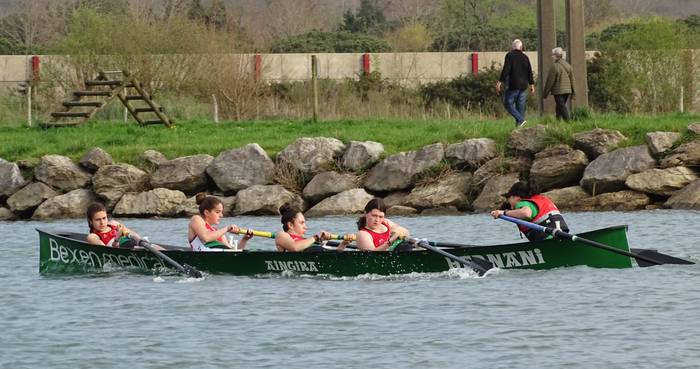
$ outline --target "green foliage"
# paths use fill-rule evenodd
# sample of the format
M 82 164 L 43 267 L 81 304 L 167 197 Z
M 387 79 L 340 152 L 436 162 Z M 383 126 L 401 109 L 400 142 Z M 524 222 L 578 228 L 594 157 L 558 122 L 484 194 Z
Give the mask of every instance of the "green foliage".
M 374 34 L 379 34 L 386 30 L 388 26 L 386 19 L 382 11 L 377 5 L 376 0 L 361 0 L 360 6 L 354 14 L 350 9 L 345 12 L 343 16 L 343 23 L 340 28 L 341 31 L 346 31 L 351 33 Z
M 386 52 L 391 50 L 389 44 L 384 40 L 371 36 L 343 31 L 334 32 L 312 31 L 302 35 L 293 36 L 276 42 L 271 46 L 272 53 L 301 53 L 324 52 L 350 53 L 351 52 Z
M 489 69 L 484 71 L 480 71 L 476 76 L 470 75 L 466 75 L 447 81 L 440 81 L 427 84 L 422 86 L 420 90 L 427 105 L 431 105 L 441 101 L 449 103 L 455 106 L 478 108 L 485 113 L 494 114 L 499 113 L 503 110 L 500 96 L 496 92 L 494 87 L 500 74 L 498 69 L 493 66 Z
M 429 28 L 424 23 L 411 23 L 402 26 L 384 35 L 384 38 L 390 45 L 392 49 L 397 52 L 405 52 L 412 51 L 416 52 L 421 51 L 426 51 L 429 49 L 432 42 L 433 35 Z

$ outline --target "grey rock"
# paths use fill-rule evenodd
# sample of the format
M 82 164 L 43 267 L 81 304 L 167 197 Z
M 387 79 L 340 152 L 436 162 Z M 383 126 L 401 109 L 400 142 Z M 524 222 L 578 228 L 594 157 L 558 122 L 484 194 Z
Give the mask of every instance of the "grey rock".
M 151 186 L 154 188 L 164 188 L 178 190 L 188 194 L 193 194 L 205 190 L 209 183 L 209 179 L 206 173 L 206 169 L 214 159 L 212 156 L 202 154 L 177 158 L 160 164 L 157 169 L 151 176 Z
M 511 174 L 499 175 L 491 178 L 487 181 L 480 194 L 473 203 L 473 207 L 475 211 L 486 211 L 498 208 L 506 201 L 505 195 L 512 186 L 519 181 L 519 173 L 509 173 Z
M 279 215 L 279 209 L 283 204 L 288 203 L 304 211 L 304 203 L 301 197 L 287 190 L 280 185 L 255 185 L 237 192 L 236 206 L 232 214 L 237 215 L 247 214 L 254 215 Z
M 309 217 L 313 217 L 329 215 L 337 215 L 359 213 L 364 212 L 364 206 L 374 197 L 361 188 L 356 188 L 345 191 L 332 196 L 325 199 L 304 213 Z
M 304 198 L 313 204 L 317 203 L 325 198 L 354 188 L 358 188 L 358 179 L 355 175 L 347 173 L 327 172 L 323 172 L 314 176 L 312 180 L 306 185 L 303 191 Z
M 683 209 L 700 210 L 700 180 L 696 180 L 677 192 L 666 201 L 665 206 L 674 209 Z
M 18 164 L 12 163 L 0 158 L 0 197 L 7 196 L 11 196 L 27 183 L 21 173 Z
M 626 137 L 616 130 L 610 130 L 597 128 L 593 130 L 574 134 L 574 148 L 582 150 L 588 156 L 589 160 L 592 160 L 603 154 L 607 153 L 619 146 L 620 143 L 627 139 Z
M 448 161 L 457 166 L 475 169 L 498 155 L 496 142 L 494 140 L 487 138 L 477 138 L 475 139 L 468 139 L 460 143 L 448 145 L 445 150 L 445 156 Z
M 677 191 L 683 188 L 692 182 L 698 179 L 698 174 L 690 168 L 684 167 L 671 167 L 673 168 L 659 169 L 655 168 L 631 175 L 627 178 L 625 183 L 630 189 L 641 192 L 663 196 L 671 196 Z
M 113 164 L 113 160 L 110 154 L 98 147 L 96 147 L 87 152 L 79 161 L 80 165 L 86 169 L 91 172 L 97 171 L 100 167 Z
M 547 138 L 546 127 L 540 124 L 518 129 L 512 131 L 507 142 L 507 147 L 512 151 L 520 155 L 527 156 L 531 156 L 547 147 Z
M 134 166 L 127 164 L 112 164 L 112 165 L 101 166 L 93 176 L 93 189 L 95 193 L 106 201 L 105 205 L 109 209 L 113 208 L 124 194 L 130 192 L 142 192 L 149 189 L 149 175 L 144 171 Z
M 613 192 L 625 189 L 625 181 L 630 175 L 650 169 L 656 166 L 656 160 L 650 155 L 647 145 L 623 148 L 601 155 L 589 164 L 586 168 L 579 184 L 588 192 L 595 195 L 607 192 Z
M 589 163 L 585 153 L 579 150 L 574 150 L 565 145 L 561 145 L 554 148 L 548 149 L 537 154 L 530 170 L 530 182 L 532 189 L 536 192 L 544 192 L 551 189 L 564 187 L 576 184 L 579 182 L 586 167 Z
M 392 191 L 405 189 L 411 187 L 414 183 L 415 176 L 424 171 L 439 164 L 444 159 L 444 149 L 441 143 L 426 146 L 416 151 L 404 152 L 388 157 L 373 167 L 369 173 L 365 181 L 365 187 L 372 191 Z
M 44 183 L 39 182 L 35 182 L 24 187 L 8 198 L 7 203 L 12 211 L 19 214 L 23 214 L 32 211 L 42 203 L 48 199 L 56 196 L 59 194 Z
M 162 188 L 156 188 L 149 191 L 138 193 L 127 193 L 123 195 L 117 204 L 114 210 L 114 214 L 118 216 L 129 216 L 133 217 L 154 216 L 158 216 L 173 217 L 178 215 L 178 211 L 181 204 L 186 201 L 186 195 L 181 191 Z
M 4 207 L 0 207 L 0 221 L 5 221 L 12 220 L 16 219 L 16 215 L 11 211 L 8 209 Z
M 414 188 L 406 198 L 404 203 L 408 206 L 418 209 L 449 207 L 454 207 L 457 209 L 465 209 L 469 207 L 469 193 L 471 188 L 472 174 L 461 172 L 452 174 L 441 180 L 431 184 Z
M 313 138 L 300 138 L 278 153 L 277 160 L 280 162 L 284 161 L 290 164 L 297 169 L 306 174 L 313 174 L 330 169 L 336 159 L 340 157 L 345 150 L 345 146 L 341 141 L 334 138 L 317 137 Z
M 395 206 L 401 206 L 405 205 L 405 200 L 409 193 L 410 192 L 400 191 L 396 191 L 398 192 L 393 192 L 384 197 L 383 200 L 388 209 L 389 208 Z
M 351 141 L 342 159 L 342 166 L 347 169 L 354 171 L 358 171 L 368 167 L 379 160 L 384 151 L 384 147 L 381 143 L 370 141 Z
M 648 132 L 645 137 L 647 144 L 654 155 L 664 152 L 670 149 L 673 145 L 681 136 L 681 134 L 677 132 Z
M 216 184 L 218 188 L 225 192 L 235 192 L 253 185 L 264 185 L 272 183 L 274 164 L 265 151 L 256 143 L 252 143 L 240 148 L 227 151 L 220 153 L 211 163 L 206 170 Z
M 584 211 L 629 211 L 645 209 L 651 202 L 649 196 L 643 193 L 627 190 L 605 193 L 595 196 L 586 198 L 579 201 L 577 207 L 573 210 Z
M 41 158 L 38 166 L 35 169 L 35 178 L 40 181 L 60 191 L 66 192 L 85 187 L 90 182 L 91 174 L 71 161 L 68 157 L 57 155 L 46 155 Z
M 687 143 L 686 143 L 679 146 L 675 149 L 666 157 L 660 161 L 660 167 L 665 168 L 679 166 L 700 166 L 700 141 L 692 141 Z
M 696 123 L 689 124 L 687 128 L 689 132 L 690 132 L 696 135 L 700 135 L 700 122 L 696 122 Z
M 564 188 L 551 190 L 541 194 L 546 196 L 552 200 L 560 210 L 572 210 L 577 208 L 580 201 L 591 196 L 581 187 L 579 186 L 572 186 Z
M 387 208 L 386 216 L 403 216 L 414 215 L 418 213 L 417 209 L 411 207 L 398 205 L 397 205 L 392 206 Z
M 420 214 L 424 216 L 433 216 L 456 215 L 460 215 L 462 214 L 456 207 L 452 206 L 443 207 L 433 208 L 424 209 Z
M 161 153 L 155 150 L 150 149 L 145 151 L 140 155 L 139 159 L 143 163 L 142 167 L 146 172 L 151 173 L 157 169 L 160 164 L 168 161 L 166 157 Z
M 499 175 L 514 173 L 518 173 L 523 177 L 529 173 L 532 163 L 532 162 L 529 158 L 521 157 L 517 158 L 507 157 L 497 157 L 487 162 L 474 172 L 473 177 L 473 185 L 475 190 L 480 190 L 490 179 Z
M 32 219 L 40 220 L 49 219 L 77 218 L 81 218 L 85 217 L 85 211 L 90 204 L 96 201 L 96 197 L 94 193 L 87 189 L 76 189 L 67 193 L 50 198 L 39 205 L 32 215 Z

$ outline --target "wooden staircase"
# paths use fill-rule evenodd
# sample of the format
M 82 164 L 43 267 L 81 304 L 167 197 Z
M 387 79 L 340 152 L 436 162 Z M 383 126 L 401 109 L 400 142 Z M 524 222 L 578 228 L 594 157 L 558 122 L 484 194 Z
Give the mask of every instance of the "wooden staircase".
M 163 124 L 169 128 L 173 124 L 164 112 L 163 108 L 157 105 L 143 87 L 141 83 L 134 78 L 126 71 L 100 71 L 94 79 L 85 81 L 85 90 L 72 92 L 73 99 L 62 103 L 65 110 L 51 113 L 52 121 L 42 124 L 44 127 L 71 126 L 83 124 L 92 117 L 99 110 L 105 106 L 114 98 L 118 98 L 138 123 L 142 126 L 154 124 Z

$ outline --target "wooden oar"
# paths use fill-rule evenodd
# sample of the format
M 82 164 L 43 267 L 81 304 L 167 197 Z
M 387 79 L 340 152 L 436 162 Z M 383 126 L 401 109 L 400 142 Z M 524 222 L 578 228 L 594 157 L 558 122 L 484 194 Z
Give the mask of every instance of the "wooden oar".
M 485 263 L 483 267 L 481 264 L 473 260 L 469 260 L 452 254 L 429 244 L 427 241 L 423 240 L 411 239 L 419 246 L 433 252 L 441 255 L 457 262 L 474 270 L 479 276 L 483 276 L 489 269 L 493 268 L 492 264 L 484 260 L 480 260 Z
M 275 232 L 262 231 L 245 229 L 243 228 L 239 228 L 238 234 L 245 234 L 251 232 L 254 236 L 266 238 L 273 238 L 277 237 Z M 348 234 L 342 235 L 332 234 L 330 239 L 335 240 L 344 240 L 355 241 L 355 234 Z
M 138 245 L 146 249 L 157 257 L 177 270 L 181 273 L 185 274 L 191 277 L 198 278 L 202 278 L 202 273 L 195 268 L 186 264 L 182 265 L 158 250 L 147 240 L 142 239 L 138 241 Z
M 625 256 L 632 257 L 638 260 L 641 260 L 656 265 L 661 265 L 665 263 L 649 257 L 635 253 L 624 251 L 608 245 L 576 236 L 565 232 L 559 229 L 546 227 L 520 219 L 504 215 L 500 215 L 499 218 L 547 234 L 549 234 L 556 238 L 558 237 L 571 240 L 575 242 L 579 242 Z

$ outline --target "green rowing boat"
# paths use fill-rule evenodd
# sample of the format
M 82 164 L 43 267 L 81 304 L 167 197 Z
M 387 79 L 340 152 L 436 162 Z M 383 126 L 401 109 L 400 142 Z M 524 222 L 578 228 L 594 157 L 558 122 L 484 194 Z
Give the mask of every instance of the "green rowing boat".
M 366 274 L 391 275 L 395 274 L 440 272 L 462 267 L 459 262 L 431 251 L 419 248 L 408 251 L 388 252 L 367 252 L 348 250 L 343 252 L 325 251 L 292 253 L 262 250 L 248 250 L 237 252 L 193 252 L 189 248 L 158 244 L 166 248 L 162 253 L 177 262 L 213 274 L 226 274 L 252 276 L 288 272 L 313 275 L 354 276 Z M 633 266 L 632 258 L 616 253 L 592 247 L 568 239 L 552 239 L 544 241 L 484 246 L 455 245 L 441 249 L 463 259 L 481 258 L 502 269 L 547 269 L 583 265 L 602 268 L 627 268 Z M 125 269 L 145 272 L 158 271 L 171 267 L 147 250 L 113 248 L 86 244 L 84 234 L 37 229 L 40 240 L 40 274 L 85 273 Z M 578 236 L 607 245 L 624 252 L 630 252 L 627 236 L 627 226 L 616 226 L 579 234 Z

